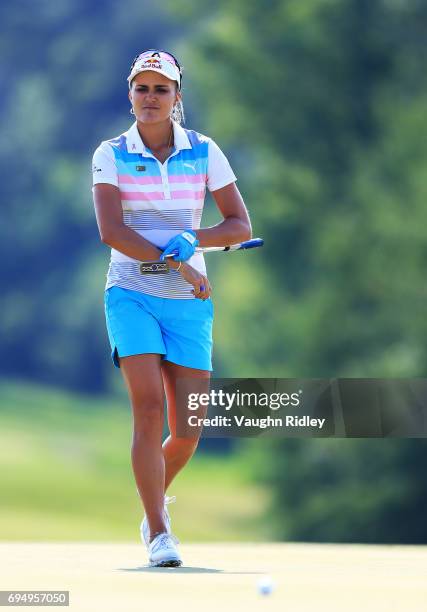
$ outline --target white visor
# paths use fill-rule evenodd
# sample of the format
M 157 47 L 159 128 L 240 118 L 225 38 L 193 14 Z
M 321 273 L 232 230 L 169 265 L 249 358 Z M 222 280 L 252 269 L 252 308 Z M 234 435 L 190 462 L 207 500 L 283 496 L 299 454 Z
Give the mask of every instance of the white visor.
M 138 74 L 145 71 L 155 71 L 178 83 L 178 88 L 180 88 L 181 82 L 180 72 L 173 60 L 173 58 L 166 53 L 160 52 L 153 52 L 149 51 L 141 54 L 135 63 L 127 79 L 130 87 L 130 85 L 134 77 Z

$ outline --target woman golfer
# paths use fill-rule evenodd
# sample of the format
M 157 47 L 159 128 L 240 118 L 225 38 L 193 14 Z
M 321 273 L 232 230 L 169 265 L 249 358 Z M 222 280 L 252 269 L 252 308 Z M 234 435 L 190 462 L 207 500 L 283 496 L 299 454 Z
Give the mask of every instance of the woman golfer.
M 235 183 L 236 178 L 226 158 L 214 141 L 204 135 L 182 128 L 183 112 L 181 88 L 182 70 L 176 58 L 168 52 L 150 49 L 137 56 L 132 65 L 128 78 L 131 112 L 136 120 L 128 131 L 115 138 L 102 142 L 93 156 L 94 203 L 101 240 L 112 248 L 105 292 L 105 315 L 114 366 L 120 368 L 127 387 L 132 408 L 134 425 L 131 455 L 136 484 L 145 510 L 141 533 L 148 550 L 150 566 L 180 566 L 182 562 L 171 528 L 165 493 L 173 479 L 195 452 L 199 436 L 179 439 L 176 435 L 177 414 L 185 407 L 177 405 L 176 380 L 181 377 L 210 380 L 211 362 L 213 308 L 211 300 L 211 289 L 202 255 L 195 247 L 224 246 L 251 239 L 251 227 L 246 208 Z M 206 187 L 210 190 L 223 219 L 217 226 L 200 229 Z M 139 270 L 139 261 L 155 261 L 169 253 L 175 254 L 168 261 L 170 269 L 168 274 L 142 275 Z M 165 394 L 167 402 L 169 436 L 162 445 L 163 415 Z

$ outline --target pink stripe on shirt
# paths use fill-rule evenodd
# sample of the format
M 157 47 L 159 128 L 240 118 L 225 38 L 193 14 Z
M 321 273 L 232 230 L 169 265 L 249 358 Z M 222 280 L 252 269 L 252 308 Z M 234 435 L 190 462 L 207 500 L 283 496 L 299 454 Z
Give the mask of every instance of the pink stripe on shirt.
M 152 201 L 165 200 L 164 192 L 152 192 L 148 193 L 140 192 L 129 192 L 121 190 L 121 199 L 124 201 Z M 177 190 L 170 191 L 171 199 L 203 200 L 205 193 L 204 191 Z
M 148 193 L 140 192 L 129 192 L 121 190 L 121 199 L 131 201 L 143 201 L 164 200 L 165 198 L 163 192 L 152 192 Z
M 169 175 L 169 183 L 201 183 L 206 184 L 206 174 L 190 174 L 188 175 L 185 174 L 181 175 Z
M 118 174 L 118 180 L 120 184 L 161 184 L 162 180 L 161 176 L 135 176 L 127 174 Z
M 118 174 L 118 180 L 120 184 L 162 184 L 162 176 L 135 176 L 127 174 Z M 206 184 L 206 174 L 197 174 L 187 175 L 169 175 L 169 183 L 189 183 L 194 184 L 201 183 Z
M 205 192 L 203 191 L 180 190 L 179 190 L 171 190 L 171 195 L 173 199 L 192 199 L 199 200 L 204 198 Z

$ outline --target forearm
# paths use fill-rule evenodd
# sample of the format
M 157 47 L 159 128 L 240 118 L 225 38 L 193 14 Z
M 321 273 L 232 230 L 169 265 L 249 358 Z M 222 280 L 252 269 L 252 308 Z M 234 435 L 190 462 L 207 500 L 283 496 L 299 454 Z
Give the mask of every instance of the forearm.
M 112 233 L 103 238 L 103 242 L 120 252 L 139 261 L 158 261 L 162 251 L 132 229 L 125 225 L 113 229 Z M 175 269 L 179 264 L 175 262 L 171 262 L 169 258 L 168 263 Z
M 238 217 L 229 216 L 220 223 L 212 227 L 195 230 L 199 243 L 199 247 L 222 246 L 228 246 L 232 244 L 236 244 L 250 239 L 252 235 L 252 230 L 249 218 L 245 220 Z

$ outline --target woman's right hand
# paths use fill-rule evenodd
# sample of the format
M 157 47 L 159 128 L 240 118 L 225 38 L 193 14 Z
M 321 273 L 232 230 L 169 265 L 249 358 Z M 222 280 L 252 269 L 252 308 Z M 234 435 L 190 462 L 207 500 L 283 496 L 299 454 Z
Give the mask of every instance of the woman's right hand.
M 187 263 L 182 261 L 179 272 L 184 279 L 194 287 L 192 292 L 196 298 L 204 300 L 208 299 L 210 297 L 212 290 L 210 283 L 207 277 L 199 272 Z

